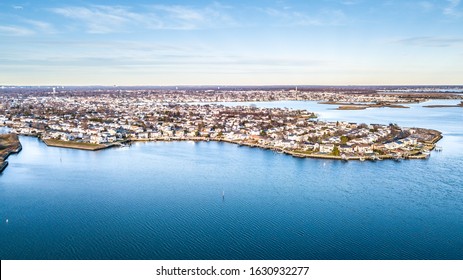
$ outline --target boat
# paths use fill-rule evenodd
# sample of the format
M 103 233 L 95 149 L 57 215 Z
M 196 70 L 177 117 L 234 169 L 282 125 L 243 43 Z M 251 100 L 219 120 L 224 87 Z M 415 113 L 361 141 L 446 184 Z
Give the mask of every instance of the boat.
M 341 158 L 343 161 L 348 161 L 348 159 L 346 155 L 344 153 L 343 155 L 342 153 Z
M 436 146 L 435 149 L 436 152 L 441 152 L 443 150 L 442 146 Z
M 364 160 L 365 162 L 365 158 L 364 157 L 360 157 L 359 160 L 363 162 Z

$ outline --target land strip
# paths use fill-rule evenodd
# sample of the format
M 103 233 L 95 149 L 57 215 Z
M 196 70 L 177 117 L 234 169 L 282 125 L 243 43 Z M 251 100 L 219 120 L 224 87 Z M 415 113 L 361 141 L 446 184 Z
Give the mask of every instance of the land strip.
M 71 141 L 65 141 L 56 139 L 52 139 L 48 138 L 49 139 L 42 139 L 43 142 L 48 146 L 66 148 L 85 150 L 94 151 L 108 148 L 116 145 L 114 144 L 100 144 L 90 143 Z
M 20 152 L 22 148 L 17 135 L 15 134 L 0 134 L 0 174 L 7 167 L 8 163 L 6 160 L 9 156 L 9 155 Z
M 454 105 L 428 105 L 422 107 L 431 108 L 444 108 L 459 107 L 463 107 L 463 100 L 461 103 Z

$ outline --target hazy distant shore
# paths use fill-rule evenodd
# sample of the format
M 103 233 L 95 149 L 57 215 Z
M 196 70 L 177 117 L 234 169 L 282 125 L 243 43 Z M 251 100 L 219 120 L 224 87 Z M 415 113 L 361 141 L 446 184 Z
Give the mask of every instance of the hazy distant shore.
M 455 105 L 428 105 L 422 107 L 431 108 L 450 108 L 459 107 L 463 107 L 463 102 L 460 103 Z
M 369 108 L 386 108 L 384 107 L 393 108 L 410 108 L 410 107 L 395 103 L 394 104 L 388 103 L 374 103 L 370 104 L 366 103 L 355 103 L 343 102 L 329 101 L 325 101 L 323 102 L 319 102 L 319 104 L 335 105 L 339 105 L 339 107 L 335 110 L 363 110 Z

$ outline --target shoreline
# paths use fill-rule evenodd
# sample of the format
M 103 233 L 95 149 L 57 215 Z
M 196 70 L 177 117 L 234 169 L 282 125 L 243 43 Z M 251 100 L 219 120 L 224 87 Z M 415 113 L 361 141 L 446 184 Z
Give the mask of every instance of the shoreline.
M 8 165 L 8 161 L 2 161 L 0 165 L 0 174 L 5 170 Z
M 5 152 L 4 154 L 0 155 L 0 174 L 5 170 L 8 165 L 9 164 L 7 160 L 10 155 L 19 153 L 22 149 L 22 146 L 17 135 L 15 134 L 6 134 L 9 135 L 14 135 L 10 137 L 14 138 L 11 140 L 13 141 L 9 146 L 4 149 L 6 150 L 1 152 Z
M 319 104 L 334 105 L 338 105 L 338 108 L 333 109 L 336 110 L 364 110 L 370 108 L 395 108 L 404 109 L 408 109 L 411 107 L 403 105 L 404 104 L 411 104 L 415 102 L 409 103 L 353 103 L 349 102 L 327 101 L 322 101 L 317 103 Z
M 54 147 L 65 148 L 82 150 L 91 151 L 96 151 L 106 149 L 112 147 L 117 146 L 117 144 L 110 144 L 106 145 L 104 144 L 98 144 L 82 143 L 71 141 L 67 141 L 51 139 L 43 139 L 39 137 L 38 138 L 48 146 L 50 147 Z M 27 136 L 31 136 L 33 135 L 29 135 Z M 38 136 L 33 136 L 36 137 Z
M 260 148 L 266 150 L 271 150 L 275 152 L 284 154 L 299 158 L 327 159 L 334 160 L 343 160 L 341 161 L 356 160 L 361 161 L 366 160 L 375 161 L 373 160 L 393 159 L 397 159 L 392 155 L 375 155 L 374 159 L 371 158 L 371 156 L 363 155 L 353 155 L 345 157 L 328 154 L 306 153 L 290 150 L 286 150 L 282 148 L 274 147 L 258 144 L 247 143 L 243 143 L 227 140 L 220 140 L 217 142 L 225 142 L 233 144 L 237 144 L 240 146 L 245 146 L 253 148 Z M 402 158 L 409 159 L 426 159 L 428 155 L 420 154 L 415 155 L 409 155 Z M 442 138 L 441 136 L 436 142 Z
M 221 138 L 195 137 L 161 137 L 163 138 L 139 139 L 128 139 L 121 142 L 116 142 L 108 145 L 98 144 L 94 144 L 99 146 L 94 148 L 82 147 L 78 147 L 75 142 L 66 143 L 66 141 L 60 141 L 60 143 L 47 143 L 49 139 L 41 139 L 47 146 L 76 149 L 80 150 L 95 151 L 101 150 L 114 147 L 121 147 L 126 143 L 141 142 L 179 142 L 183 141 L 204 142 L 208 142 L 212 141 L 217 142 L 223 142 L 240 146 L 244 146 L 252 148 L 258 148 L 292 156 L 298 158 L 330 159 L 331 160 L 344 160 L 342 161 L 355 160 L 362 161 L 367 160 L 371 161 L 389 159 L 397 160 L 400 159 L 427 159 L 428 155 L 418 152 L 397 157 L 392 154 L 381 155 L 377 154 L 372 155 L 356 154 L 343 157 L 330 154 L 314 153 L 305 153 L 301 151 L 293 150 L 287 150 L 283 148 L 276 147 L 242 141 L 238 141 Z M 433 150 L 438 141 L 443 138 L 442 134 L 439 131 L 439 134 L 431 140 L 424 144 L 428 145 L 429 150 Z
M 463 108 L 463 103 L 459 103 L 461 104 L 451 105 L 429 105 L 423 106 L 421 107 L 428 108 Z

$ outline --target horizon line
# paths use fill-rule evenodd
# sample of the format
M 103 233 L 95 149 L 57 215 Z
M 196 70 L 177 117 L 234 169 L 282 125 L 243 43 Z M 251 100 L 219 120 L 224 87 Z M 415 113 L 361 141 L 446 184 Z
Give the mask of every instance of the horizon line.
M 182 84 L 160 85 L 149 84 L 141 85 L 119 85 L 89 84 L 85 85 L 61 84 L 38 84 L 30 85 L 8 84 L 0 84 L 0 88 L 11 87 L 111 87 L 115 88 L 120 87 L 463 87 L 463 84 L 338 84 L 270 84 L 257 84 L 253 85 L 249 84 L 201 84 L 197 85 L 191 84 Z

